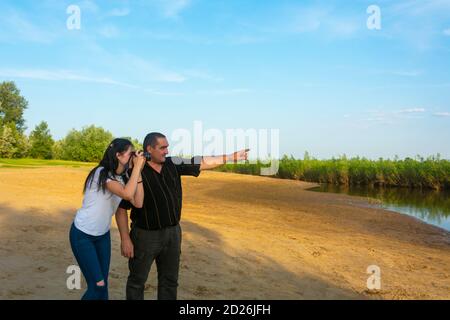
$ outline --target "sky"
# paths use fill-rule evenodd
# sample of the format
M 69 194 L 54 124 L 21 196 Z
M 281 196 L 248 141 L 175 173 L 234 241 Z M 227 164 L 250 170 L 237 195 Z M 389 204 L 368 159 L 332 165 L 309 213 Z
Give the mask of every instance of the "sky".
M 234 129 L 279 130 L 279 152 L 301 158 L 305 151 L 318 158 L 330 158 L 342 155 L 378 158 L 428 156 L 440 153 L 443 158 L 450 158 L 450 0 L 295 1 L 291 0 L 102 0 L 70 0 L 15 1 L 1 0 L 0 5 L 0 81 L 14 81 L 30 104 L 25 115 L 28 133 L 41 121 L 47 121 L 54 139 L 61 139 L 71 130 L 94 124 L 110 131 L 116 136 L 130 136 L 142 140 L 148 132 L 159 131 L 169 135 L 181 128 L 193 131 L 195 121 L 201 121 L 204 129 Z M 367 28 L 373 12 L 367 10 L 372 4 L 380 9 L 380 29 Z M 72 4 L 80 9 L 80 28 L 73 29 L 73 11 L 67 11 Z

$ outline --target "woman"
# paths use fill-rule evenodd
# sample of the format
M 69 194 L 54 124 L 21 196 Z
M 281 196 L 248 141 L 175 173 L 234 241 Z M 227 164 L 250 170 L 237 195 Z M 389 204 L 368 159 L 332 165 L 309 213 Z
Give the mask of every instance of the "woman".
M 111 251 L 110 229 L 112 217 L 115 213 L 121 200 L 125 199 L 138 206 L 142 206 L 144 194 L 141 182 L 141 171 L 146 163 L 142 153 L 134 153 L 132 143 L 126 139 L 115 139 L 108 147 L 99 165 L 90 172 L 84 184 L 84 196 L 82 208 L 78 210 L 70 231 L 70 242 L 75 257 L 86 280 L 88 288 L 81 300 L 108 300 L 108 279 Z M 129 163 L 133 165 L 131 176 L 126 184 L 121 175 L 127 170 Z

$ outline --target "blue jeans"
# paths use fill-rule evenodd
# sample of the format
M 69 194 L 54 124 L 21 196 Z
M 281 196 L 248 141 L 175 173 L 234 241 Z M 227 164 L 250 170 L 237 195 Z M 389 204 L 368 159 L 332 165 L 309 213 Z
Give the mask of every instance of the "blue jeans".
M 111 240 L 109 230 L 106 234 L 99 236 L 91 236 L 77 229 L 73 223 L 70 230 L 70 241 L 72 250 L 80 268 L 87 282 L 87 290 L 81 300 L 108 300 L 108 278 L 111 255 Z M 100 281 L 104 281 L 104 286 L 97 285 Z

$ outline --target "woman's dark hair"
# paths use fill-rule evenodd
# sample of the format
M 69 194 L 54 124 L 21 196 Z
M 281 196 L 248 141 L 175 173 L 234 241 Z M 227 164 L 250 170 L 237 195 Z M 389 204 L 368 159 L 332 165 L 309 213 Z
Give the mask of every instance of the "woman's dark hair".
M 99 174 L 99 177 L 97 183 L 97 191 L 100 191 L 100 188 L 105 194 L 106 188 L 106 182 L 108 178 L 113 179 L 116 174 L 117 169 L 119 164 L 116 154 L 126 152 L 130 146 L 133 146 L 132 142 L 127 139 L 117 138 L 110 143 L 103 156 L 103 158 L 95 168 L 91 170 L 85 182 L 84 186 L 83 193 L 85 193 L 87 189 L 91 187 L 94 180 L 95 173 L 98 168 L 103 167 Z

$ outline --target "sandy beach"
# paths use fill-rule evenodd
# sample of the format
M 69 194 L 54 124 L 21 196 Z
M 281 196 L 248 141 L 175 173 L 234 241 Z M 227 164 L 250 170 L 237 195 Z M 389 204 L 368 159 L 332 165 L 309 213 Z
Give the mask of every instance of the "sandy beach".
M 373 207 L 367 199 L 337 194 L 316 193 L 304 190 L 315 185 L 303 182 L 215 172 L 203 172 L 199 178 L 183 177 L 184 197 L 182 220 L 183 238 L 179 293 L 180 299 L 450 299 L 450 233 L 411 217 Z M 66 268 L 76 263 L 69 246 L 68 231 L 76 210 L 81 206 L 83 182 L 88 172 L 86 168 L 45 167 L 32 169 L 0 168 L 0 299 L 79 299 L 84 291 L 68 290 L 66 286 Z M 120 239 L 114 220 L 112 231 L 112 260 L 110 272 L 110 299 L 124 299 L 128 269 L 127 260 L 120 255 Z M 381 268 L 381 291 L 369 292 L 366 285 L 369 275 L 365 272 L 371 264 Z M 146 299 L 156 299 L 156 265 L 154 265 L 146 287 Z

